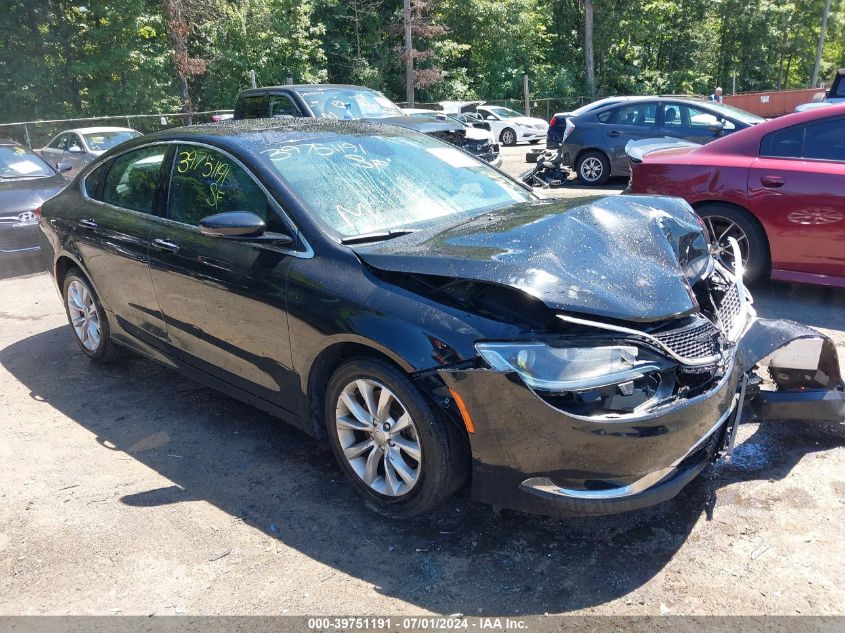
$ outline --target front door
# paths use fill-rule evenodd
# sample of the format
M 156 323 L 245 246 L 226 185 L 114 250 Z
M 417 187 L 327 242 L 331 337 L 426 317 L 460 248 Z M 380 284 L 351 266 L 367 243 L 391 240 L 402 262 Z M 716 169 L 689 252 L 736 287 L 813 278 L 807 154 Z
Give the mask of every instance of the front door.
M 291 257 L 285 250 L 270 244 L 203 235 L 197 226 L 202 218 L 227 211 L 249 211 L 264 218 L 269 231 L 290 233 L 263 190 L 245 169 L 221 151 L 201 145 L 180 145 L 176 151 L 171 177 L 167 218 L 157 222 L 151 234 L 151 275 L 166 324 L 171 353 L 202 370 L 286 409 L 296 411 L 295 395 L 298 389 L 292 370 L 285 297 L 286 275 Z
M 169 145 L 159 144 L 137 149 L 118 156 L 97 168 L 87 177 L 84 184 L 87 194 L 79 207 L 74 228 L 74 238 L 83 266 L 88 270 L 103 303 L 114 315 L 121 327 L 135 337 L 154 343 L 165 338 L 165 329 L 151 281 L 148 265 L 148 246 L 149 232 L 156 216 L 163 213 L 160 194 L 160 184 Z
M 782 269 L 817 274 L 845 277 L 845 169 L 845 117 L 835 117 L 811 123 L 783 129 L 765 136 L 761 144 L 760 156 L 749 170 L 748 193 L 752 209 L 764 222 L 770 235 L 772 267 L 775 271 Z
M 666 136 L 683 139 L 695 143 L 705 144 L 721 136 L 723 132 L 727 133 L 735 129 L 734 124 L 729 121 L 721 119 L 713 113 L 704 109 L 677 102 L 662 102 L 660 110 L 661 136 Z M 713 126 L 720 123 L 723 127 L 723 131 L 714 131 Z

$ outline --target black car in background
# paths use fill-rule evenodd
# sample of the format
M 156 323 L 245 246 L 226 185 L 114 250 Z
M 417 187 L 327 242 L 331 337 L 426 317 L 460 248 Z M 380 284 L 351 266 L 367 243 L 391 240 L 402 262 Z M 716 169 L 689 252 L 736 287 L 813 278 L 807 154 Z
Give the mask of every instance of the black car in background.
M 757 124 L 765 119 L 725 104 L 700 100 L 669 97 L 613 97 L 606 100 L 597 107 L 589 104 L 567 116 L 553 118 L 555 131 L 564 128 L 557 144 L 563 157 L 562 165 L 573 167 L 581 183 L 588 185 L 601 185 L 613 176 L 628 176 L 629 170 L 625 147 L 628 141 L 649 138 L 671 137 L 702 144 L 724 135 Z
M 350 85 L 317 84 L 313 85 L 288 85 L 249 89 L 242 92 L 238 95 L 234 111 L 234 120 L 279 117 L 308 117 L 336 120 L 362 120 L 395 125 L 426 134 L 453 144 L 486 161 L 497 166 L 501 163 L 499 144 L 486 136 L 474 133 L 472 124 L 445 117 L 419 117 L 407 115 L 397 106 L 380 92 L 365 87 Z
M 775 418 L 841 419 L 845 407 L 835 348 L 822 334 L 798 324 L 756 319 L 739 269 L 723 269 L 710 255 L 704 229 L 690 207 L 679 199 L 641 196 L 549 201 L 481 161 L 437 139 L 394 126 L 321 120 L 263 120 L 177 128 L 130 141 L 91 164 L 65 191 L 42 206 L 43 260 L 57 285 L 80 349 L 93 361 L 107 361 L 125 346 L 281 417 L 330 445 L 343 472 L 373 509 L 403 519 L 434 509 L 471 475 L 473 495 L 488 504 L 546 513 L 610 513 L 651 505 L 674 496 L 722 450 L 730 451 L 740 409 Z M 757 361 L 768 363 L 778 392 L 763 392 L 746 379 Z M 787 399 L 789 411 L 770 409 Z
M 33 152 L 15 141 L 7 139 L 0 139 L 0 266 L 7 264 L 10 260 L 36 253 L 39 247 L 39 235 L 36 212 L 43 202 L 55 195 L 65 187 L 66 181 L 60 174 Z M 63 171 L 70 169 L 70 165 L 59 163 L 59 168 Z

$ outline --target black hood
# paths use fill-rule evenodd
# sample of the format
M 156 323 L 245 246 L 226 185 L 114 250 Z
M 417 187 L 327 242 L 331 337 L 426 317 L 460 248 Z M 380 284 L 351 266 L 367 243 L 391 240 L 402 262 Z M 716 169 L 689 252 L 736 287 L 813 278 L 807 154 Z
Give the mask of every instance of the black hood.
M 461 132 L 465 129 L 463 125 L 457 122 L 450 122 L 434 118 L 407 116 L 397 116 L 374 119 L 364 119 L 365 121 L 377 123 L 394 125 L 426 134 L 432 134 L 446 132 Z
M 703 229 L 689 205 L 678 199 L 637 196 L 608 197 L 514 205 L 445 227 L 441 226 L 372 245 L 354 246 L 355 253 L 371 267 L 392 272 L 435 275 L 500 284 L 516 288 L 536 297 L 553 310 L 587 314 L 628 321 L 658 321 L 695 312 L 699 307 L 690 286 L 711 264 Z
M 58 193 L 67 185 L 67 181 L 59 173 L 51 176 L 32 178 L 20 178 L 12 179 L 0 178 L 0 217 L 26 211 L 32 211 L 44 202 Z

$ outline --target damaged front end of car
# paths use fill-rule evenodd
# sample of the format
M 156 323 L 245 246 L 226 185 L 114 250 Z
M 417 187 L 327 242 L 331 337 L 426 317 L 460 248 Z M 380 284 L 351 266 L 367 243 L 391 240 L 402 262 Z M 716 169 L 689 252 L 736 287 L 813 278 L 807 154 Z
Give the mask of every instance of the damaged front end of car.
M 523 335 L 505 340 L 475 340 L 476 360 L 441 367 L 436 371 L 455 415 L 468 428 L 473 460 L 473 496 L 495 506 L 553 515 L 617 513 L 642 508 L 672 498 L 716 458 L 729 459 L 739 423 L 752 418 L 842 421 L 845 416 L 845 394 L 834 344 L 823 334 L 794 322 L 758 318 L 743 280 L 738 246 L 734 245 L 735 270 L 725 268 L 710 255 L 704 232 L 685 203 L 664 199 L 599 200 L 565 212 L 564 217 L 536 217 L 530 226 L 569 228 L 597 250 L 582 257 L 558 258 L 547 255 L 545 268 L 533 261 L 519 278 L 499 268 L 461 268 L 474 273 L 474 284 L 495 282 L 487 292 L 506 301 L 516 287 L 537 301 L 522 302 L 519 312 L 502 307 L 499 313 L 511 323 L 523 322 Z M 427 241 L 424 248 L 459 253 L 467 260 L 477 257 L 468 245 L 481 248 L 491 260 L 506 261 L 529 237 L 513 218 L 505 231 L 507 248 L 491 253 L 490 231 L 454 231 Z M 479 300 L 485 293 L 466 291 L 464 281 L 444 278 L 427 293 L 445 302 L 444 293 L 456 288 L 467 310 L 494 317 L 496 302 Z M 629 256 L 623 266 L 597 268 L 594 262 L 620 255 L 628 246 Z M 530 253 L 542 253 L 549 240 L 537 239 Z M 400 284 L 415 276 L 405 261 Z M 601 283 L 574 283 L 593 274 Z M 414 267 L 425 276 L 433 270 L 420 263 Z M 576 248 L 555 237 L 557 247 Z M 553 314 L 553 323 L 544 322 L 544 314 Z M 644 254 L 637 258 L 632 243 Z

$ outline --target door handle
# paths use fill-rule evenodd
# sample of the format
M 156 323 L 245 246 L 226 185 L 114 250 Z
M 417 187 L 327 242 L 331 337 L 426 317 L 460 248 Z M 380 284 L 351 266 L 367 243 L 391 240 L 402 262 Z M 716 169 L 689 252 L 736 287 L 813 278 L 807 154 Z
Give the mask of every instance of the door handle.
M 78 221 L 78 225 L 87 228 L 94 229 L 99 228 L 95 220 L 88 218 L 84 218 L 79 220 Z
M 621 132 L 616 130 L 612 130 L 608 132 L 608 136 L 613 137 L 617 137 L 621 135 Z
M 161 239 L 155 239 L 152 241 L 152 245 L 156 250 L 173 253 L 177 253 L 180 249 L 179 245 L 169 241 Z
M 785 184 L 785 180 L 783 177 L 774 175 L 770 175 L 761 177 L 761 182 L 764 187 L 771 188 L 777 188 L 782 186 Z

